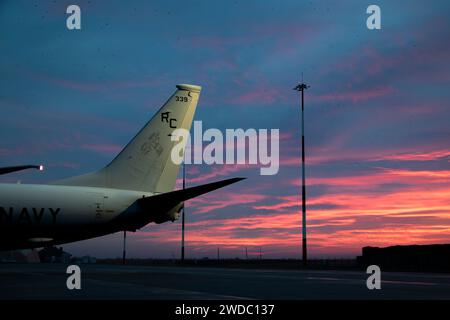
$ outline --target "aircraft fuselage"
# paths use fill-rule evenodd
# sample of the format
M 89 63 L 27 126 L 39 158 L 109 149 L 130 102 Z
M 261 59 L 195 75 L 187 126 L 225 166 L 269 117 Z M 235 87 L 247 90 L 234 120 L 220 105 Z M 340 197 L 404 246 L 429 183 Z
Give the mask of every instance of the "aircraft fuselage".
M 102 188 L 48 185 L 0 184 L 0 249 L 4 250 L 44 246 L 80 240 L 119 231 L 124 228 L 114 223 L 120 215 L 127 211 L 137 199 L 149 196 L 153 193 L 126 190 Z

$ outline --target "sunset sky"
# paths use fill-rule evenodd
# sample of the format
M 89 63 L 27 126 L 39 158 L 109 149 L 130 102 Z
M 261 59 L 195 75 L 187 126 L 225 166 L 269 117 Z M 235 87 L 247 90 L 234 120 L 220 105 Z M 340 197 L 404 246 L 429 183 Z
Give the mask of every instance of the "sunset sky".
M 308 235 L 310 255 L 314 257 L 352 257 L 360 254 L 362 247 L 408 244 L 450 243 L 450 2 L 446 1 L 255 1 L 14 1 L 0 1 L 0 166 L 34 163 L 44 163 L 47 169 L 43 174 L 29 172 L 0 176 L 0 182 L 43 183 L 100 169 L 113 158 L 175 90 L 177 83 L 193 83 L 203 87 L 195 119 L 203 121 L 203 128 L 278 128 L 280 132 L 280 170 L 276 176 L 260 176 L 258 165 L 187 165 L 188 186 L 239 176 L 248 180 L 187 202 L 187 257 L 214 257 L 219 246 L 223 257 L 243 257 L 247 246 L 251 257 L 259 255 L 260 246 L 265 258 L 301 257 L 300 132 L 299 95 L 291 89 L 301 80 L 301 71 L 311 88 L 306 91 L 305 119 Z M 179 257 L 181 226 L 179 222 L 150 225 L 128 237 L 128 256 L 133 257 Z M 113 235 L 63 246 L 74 255 L 90 254 L 99 257 L 119 257 L 122 252 L 122 234 Z M 79 4 L 82 12 L 82 30 L 70 31 L 66 28 L 66 9 L 69 4 Z M 368 30 L 366 9 L 371 3 L 381 6 L 382 30 Z

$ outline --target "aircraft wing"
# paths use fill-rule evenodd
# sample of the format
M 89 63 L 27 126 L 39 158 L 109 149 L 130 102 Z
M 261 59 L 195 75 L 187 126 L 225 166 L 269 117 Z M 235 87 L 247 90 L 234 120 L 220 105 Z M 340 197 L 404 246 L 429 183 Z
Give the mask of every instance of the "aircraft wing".
M 23 165 L 21 166 L 2 167 L 0 169 L 0 175 L 6 174 L 10 173 L 24 170 L 29 169 L 36 169 L 41 171 L 43 170 L 43 166 L 41 165 Z

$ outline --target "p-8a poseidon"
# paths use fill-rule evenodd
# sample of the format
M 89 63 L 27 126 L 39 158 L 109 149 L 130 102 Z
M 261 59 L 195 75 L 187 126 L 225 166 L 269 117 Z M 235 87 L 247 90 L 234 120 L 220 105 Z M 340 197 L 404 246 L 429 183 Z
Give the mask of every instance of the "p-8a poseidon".
M 184 201 L 241 180 L 241 178 L 235 178 L 180 190 L 173 191 L 180 166 L 171 161 L 171 150 L 175 143 L 171 138 L 172 131 L 179 128 L 190 130 L 201 89 L 198 85 L 176 85 L 177 90 L 153 117 L 110 163 L 99 171 L 54 182 L 45 185 L 27 184 L 0 184 L 0 250 L 10 250 L 41 247 L 77 241 L 101 236 L 121 231 L 135 231 L 152 222 L 159 223 L 178 220 Z M 0 174 L 22 170 L 33 166 L 0 168 Z

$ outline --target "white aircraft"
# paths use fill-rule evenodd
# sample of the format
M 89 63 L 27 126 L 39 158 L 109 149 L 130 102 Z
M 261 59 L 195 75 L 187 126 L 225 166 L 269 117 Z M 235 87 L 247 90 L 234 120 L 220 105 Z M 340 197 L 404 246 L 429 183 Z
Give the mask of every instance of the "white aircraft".
M 173 191 L 179 168 L 171 159 L 171 149 L 176 142 L 171 141 L 171 133 L 177 128 L 190 129 L 201 90 L 200 86 L 182 84 L 176 86 L 177 90 L 153 117 L 112 161 L 104 168 L 99 171 L 43 185 L 23 184 L 0 184 L 0 250 L 11 250 L 41 247 L 77 241 L 101 236 L 121 231 L 136 231 L 151 222 L 158 223 L 178 220 L 184 201 L 241 180 L 243 178 L 234 178 L 181 190 Z M 0 174 L 31 168 L 42 169 L 42 166 L 29 166 L 0 168 Z

